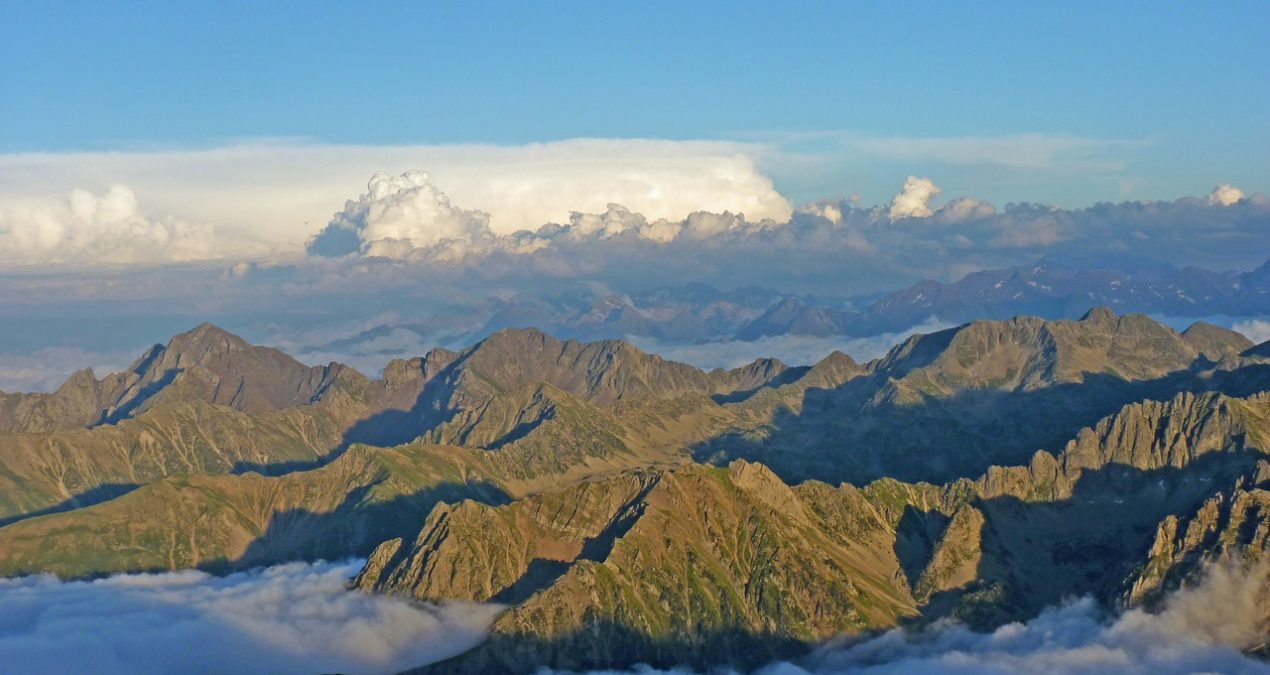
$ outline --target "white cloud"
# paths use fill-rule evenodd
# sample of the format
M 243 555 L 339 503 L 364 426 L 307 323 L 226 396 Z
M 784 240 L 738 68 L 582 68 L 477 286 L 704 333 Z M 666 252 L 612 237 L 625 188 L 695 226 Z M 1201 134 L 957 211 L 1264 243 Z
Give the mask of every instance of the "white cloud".
M 1270 320 L 1254 319 L 1236 322 L 1232 326 L 1232 330 L 1241 333 L 1256 344 L 1260 344 L 1270 339 Z
M 890 206 L 889 215 L 892 220 L 896 220 L 904 218 L 924 218 L 932 215 L 930 201 L 943 191 L 928 178 L 919 178 L 915 176 L 908 176 L 901 190 L 895 197 Z
M 609 203 L 620 203 L 652 219 L 682 220 L 695 211 L 744 213 L 750 219 L 786 220 L 793 209 L 754 163 L 757 146 L 729 142 L 616 139 L 579 139 L 517 146 L 462 145 L 444 146 L 348 146 L 287 143 L 254 143 L 202 150 L 142 152 L 0 154 L 0 204 L 7 208 L 52 190 L 65 192 L 82 187 L 100 191 L 116 183 L 127 184 L 152 211 L 171 215 L 176 221 L 213 225 L 223 242 L 247 242 L 254 257 L 297 254 L 347 198 L 372 174 L 398 175 L 412 168 L 428 168 L 432 182 L 443 187 L 455 204 L 489 213 L 489 228 L 499 236 L 553 222 L 566 223 L 572 212 L 603 213 Z
M 354 563 L 294 563 L 218 578 L 194 571 L 148 575 L 121 575 L 90 582 L 62 582 L 47 576 L 0 580 L 0 661 L 5 672 L 13 675 L 76 672 L 112 675 L 245 673 L 308 674 L 320 672 L 390 673 L 453 656 L 478 643 L 501 607 L 493 605 L 454 604 L 427 606 L 345 590 L 344 581 L 360 567 Z
M 1110 673 L 1177 674 L 1203 672 L 1245 673 L 1264 672 L 1264 664 L 1243 656 L 1238 650 L 1254 646 L 1266 636 L 1269 621 L 1263 599 L 1270 590 L 1270 565 L 1261 563 L 1245 570 L 1232 563 L 1212 567 L 1199 585 L 1173 594 L 1160 614 L 1153 614 L 1136 608 L 1109 622 L 1091 597 L 1047 610 L 1027 623 L 1010 623 L 988 634 L 976 633 L 955 624 L 937 624 L 931 631 L 915 635 L 899 629 L 862 644 L 840 650 L 831 649 L 810 660 L 813 666 L 808 670 L 786 666 L 766 671 L 768 675 L 816 672 L 906 673 L 1014 673 L 1033 672 L 1083 674 Z
M 65 198 L 27 199 L 0 201 L 0 265 L 10 265 L 89 262 L 108 263 L 154 263 L 214 259 L 237 251 L 220 249 L 213 228 L 168 217 L 157 218 L 146 215 L 140 210 L 137 197 L 131 189 L 122 185 L 113 185 L 100 194 L 74 188 Z
M 692 344 L 668 344 L 652 338 L 637 336 L 626 336 L 626 340 L 645 351 L 657 354 L 667 359 L 687 363 L 703 369 L 733 368 L 747 364 L 759 358 L 776 358 L 792 366 L 814 364 L 835 351 L 843 352 L 862 363 L 879 357 L 911 335 L 935 332 L 954 326 L 933 316 L 925 321 L 898 333 L 886 333 L 864 338 L 852 338 L 841 336 L 826 337 L 795 335 L 768 336 L 752 341 L 709 342 Z
M 368 184 L 367 191 L 355 200 L 348 200 L 343 210 L 336 214 L 322 234 L 313 242 L 315 250 L 327 245 L 330 254 L 343 254 L 355 243 L 355 249 L 366 255 L 401 258 L 418 249 L 435 247 L 446 242 L 469 242 L 490 236 L 488 213 L 461 209 L 452 205 L 448 197 L 431 183 L 427 173 L 412 169 L 396 177 L 383 174 L 374 174 Z
M 74 347 L 47 347 L 28 353 L 0 353 L 0 392 L 44 392 L 53 391 L 67 380 L 71 374 L 84 368 L 91 368 L 98 378 L 107 373 L 122 371 L 144 351 L 144 347 L 96 352 Z
M 941 224 L 954 224 L 966 221 L 988 218 L 996 215 L 997 211 L 994 205 L 969 197 L 961 197 L 948 202 L 934 213 L 934 219 Z
M 815 202 L 804 205 L 799 208 L 799 212 L 814 216 L 825 218 L 833 224 L 838 225 L 842 223 L 843 219 L 843 214 L 842 210 L 838 205 L 831 201 L 823 201 L 821 202 Z M 852 197 L 858 202 L 859 198 L 857 194 Z
M 559 242 L 598 242 L 628 234 L 638 239 L 666 243 L 676 240 L 708 240 L 736 230 L 761 229 L 774 223 L 769 220 L 754 226 L 738 214 L 695 211 L 679 222 L 662 218 L 651 222 L 643 214 L 611 202 L 604 213 L 571 212 L 567 225 L 548 223 L 534 231 L 524 230 L 498 235 L 491 228 L 488 214 L 454 206 L 447 195 L 431 183 L 428 173 L 412 169 L 395 178 L 381 173 L 371 177 L 367 192 L 349 202 L 307 246 L 310 253 L 331 258 L 357 252 L 367 256 L 454 264 L 499 251 L 514 255 L 532 254 Z
M 642 214 L 634 213 L 622 204 L 610 203 L 603 214 L 595 214 L 572 211 L 569 220 L 571 228 L 571 235 L 578 238 L 593 236 L 603 239 L 630 230 L 637 231 L 647 226 L 647 220 Z
M 1161 613 L 1154 614 L 1134 609 L 1110 621 L 1090 597 L 1047 610 L 1027 623 L 1010 623 L 990 633 L 977 633 L 952 622 L 939 622 L 926 631 L 914 632 L 898 629 L 849 648 L 826 647 L 800 665 L 776 663 L 756 671 L 756 675 L 835 675 L 847 673 L 900 675 L 938 673 L 961 675 L 1016 675 L 1020 673 L 1047 673 L 1055 675 L 1189 675 L 1193 673 L 1265 674 L 1267 665 L 1239 652 L 1263 641 L 1270 625 L 1265 604 L 1266 593 L 1270 591 L 1270 566 L 1262 562 L 1245 571 L 1229 563 L 1212 568 L 1199 586 L 1174 593 Z M 591 675 L 629 673 L 633 675 L 688 675 L 689 669 L 659 670 L 641 666 L 628 671 L 594 671 Z
M 1230 206 L 1244 199 L 1245 195 L 1243 191 L 1229 184 L 1219 184 L 1213 189 L 1208 198 L 1209 204 L 1213 205 Z

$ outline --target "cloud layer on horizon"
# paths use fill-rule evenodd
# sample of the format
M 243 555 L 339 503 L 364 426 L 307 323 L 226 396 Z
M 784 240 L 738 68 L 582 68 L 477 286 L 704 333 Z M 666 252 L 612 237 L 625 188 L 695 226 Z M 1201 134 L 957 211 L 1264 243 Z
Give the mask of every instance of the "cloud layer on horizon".
M 1219 186 L 1209 200 L 1188 197 L 1169 202 L 1104 203 L 1073 211 L 1032 203 L 1008 204 L 1002 209 L 969 196 L 934 203 L 943 190 L 927 177 L 909 176 L 890 204 L 864 207 L 854 200 L 827 200 L 805 205 L 785 220 L 754 219 L 743 213 L 696 211 L 682 219 L 652 218 L 621 204 L 610 203 L 603 212 L 573 212 L 567 221 L 501 234 L 493 230 L 485 213 L 456 204 L 426 173 L 411 171 L 396 177 L 376 175 L 365 193 L 347 205 L 308 246 L 311 254 L 329 258 L 353 257 L 372 265 L 399 260 L 433 273 L 450 274 L 457 268 L 477 268 L 484 278 L 521 274 L 555 277 L 603 276 L 605 282 L 621 275 L 624 268 L 651 271 L 653 276 L 683 279 L 693 270 L 744 269 L 752 276 L 733 283 L 769 283 L 763 277 L 818 276 L 836 282 L 853 271 L 861 277 L 951 280 L 969 271 L 1025 263 L 1047 255 L 1107 261 L 1120 258 L 1215 266 L 1219 269 L 1260 263 L 1270 246 L 1270 199 L 1258 194 L 1248 196 L 1229 186 Z
M 250 249 L 217 240 L 213 227 L 168 217 L 153 217 L 142 212 L 134 192 L 124 185 L 112 185 L 100 194 L 77 188 L 64 197 L 0 201 L 0 266 L 13 265 L 84 263 L 127 264 L 202 260 L 244 253 Z
M 745 365 L 759 358 L 776 358 L 791 366 L 813 365 L 836 351 L 847 354 L 858 362 L 864 363 L 880 357 L 912 335 L 937 332 L 955 326 L 934 316 L 925 321 L 897 333 L 886 333 L 864 338 L 833 336 L 826 337 L 799 335 L 767 336 L 751 341 L 706 342 L 689 344 L 672 344 L 645 337 L 627 336 L 626 340 L 644 351 L 657 354 L 665 359 L 687 363 L 701 369 L 733 368 Z
M 135 152 L 29 153 L 0 155 L 0 269 L 15 265 L 156 264 L 200 260 L 274 263 L 297 260 L 316 233 L 322 233 L 310 251 L 453 263 L 492 251 L 522 256 L 560 245 L 562 240 L 604 242 L 602 246 L 620 249 L 623 237 L 664 244 L 702 242 L 717 250 L 746 242 L 787 249 L 828 247 L 834 252 L 891 256 L 935 254 L 947 274 L 982 266 L 991 256 L 975 250 L 1070 248 L 1083 239 L 1111 251 L 1156 247 L 1177 254 L 1176 242 L 1161 243 L 1156 229 L 1183 228 L 1198 239 L 1245 234 L 1214 229 L 1268 206 L 1266 198 L 1223 183 L 1205 198 L 1100 205 L 1071 210 L 1024 202 L 998 207 L 972 195 L 936 203 L 944 188 L 923 175 L 910 175 L 894 199 L 870 208 L 858 200 L 820 200 L 795 211 L 775 187 L 767 169 L 789 138 L 756 142 L 581 139 L 513 146 L 347 146 L 260 141 L 200 150 Z M 897 161 L 966 160 L 1023 171 L 1051 171 L 1062 157 L 1083 157 L 1109 142 L 1031 134 L 993 138 L 875 138 L 828 133 L 800 141 Z M 879 224 L 907 224 L 908 237 L 886 234 Z M 820 215 L 835 228 L 808 228 L 804 220 Z
M 147 209 L 132 215 L 151 223 L 177 223 L 216 232 L 216 247 L 175 252 L 146 250 L 123 232 L 109 241 L 117 249 L 138 248 L 129 258 L 92 256 L 93 251 L 72 246 L 33 256 L 26 247 L 0 259 L 0 264 L 68 261 L 79 263 L 163 261 L 249 256 L 259 260 L 302 253 L 305 242 L 327 223 L 343 202 L 369 176 L 383 172 L 393 175 L 424 166 L 459 204 L 475 205 L 488 215 L 488 226 L 499 235 L 567 219 L 572 211 L 600 211 L 609 203 L 622 203 L 656 218 L 679 219 L 696 210 L 743 212 L 754 218 L 786 219 L 792 208 L 755 164 L 756 146 L 724 141 L 676 141 L 629 139 L 575 139 L 515 146 L 473 145 L 429 146 L 343 146 L 287 142 L 239 144 L 202 150 L 131 152 L 27 153 L 0 155 L 0 244 L 8 232 L 43 243 L 55 240 L 57 234 L 95 231 L 67 213 L 65 194 L 126 192 Z
M 433 607 L 345 590 L 344 581 L 360 567 L 356 562 L 337 563 L 292 563 L 218 578 L 196 571 L 155 574 L 118 575 L 94 581 L 62 582 L 48 575 L 0 580 L 0 660 L 6 673 L 17 675 L 68 672 L 129 675 L 180 673 L 306 674 L 320 672 L 392 673 L 452 656 L 478 643 L 501 606 L 456 603 Z

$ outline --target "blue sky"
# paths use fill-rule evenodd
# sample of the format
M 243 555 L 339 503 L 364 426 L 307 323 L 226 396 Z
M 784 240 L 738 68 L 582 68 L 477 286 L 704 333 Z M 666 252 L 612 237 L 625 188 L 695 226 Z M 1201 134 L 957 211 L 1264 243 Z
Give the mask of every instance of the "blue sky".
M 1270 3 L 767 3 L 266 3 L 6 2 L 0 9 L 0 152 L 204 147 L 255 138 L 302 138 L 312 142 L 373 144 L 524 143 L 590 137 L 771 141 L 817 162 L 772 160 L 767 168 L 783 192 L 798 200 L 838 192 L 894 190 L 895 175 L 924 172 L 955 186 L 957 173 L 978 176 L 967 188 L 1003 183 L 992 199 L 1042 199 L 1072 205 L 1129 198 L 1166 198 L 1206 192 L 1217 181 L 1263 190 L 1270 181 L 1269 48 Z M 1028 134 L 1093 143 L 1081 147 L 1103 167 L 1094 178 L 1077 163 L 1064 174 L 1009 188 L 1012 171 L 914 156 L 860 156 L 858 149 L 792 135 L 826 132 L 873 138 L 993 138 Z
M 410 322 L 441 305 L 586 284 L 624 290 L 697 281 L 851 297 L 1040 260 L 1148 260 L 1244 272 L 1264 263 L 1270 240 L 1270 46 L 1270 2 L 566 2 L 95 2 L 0 0 L 0 321 L 21 317 L 25 331 L 0 331 L 0 376 L 60 382 L 62 365 L 125 363 L 146 343 L 207 319 L 298 342 L 314 326 L 338 332 L 391 315 Z M 70 352 L 28 354 L 43 345 Z

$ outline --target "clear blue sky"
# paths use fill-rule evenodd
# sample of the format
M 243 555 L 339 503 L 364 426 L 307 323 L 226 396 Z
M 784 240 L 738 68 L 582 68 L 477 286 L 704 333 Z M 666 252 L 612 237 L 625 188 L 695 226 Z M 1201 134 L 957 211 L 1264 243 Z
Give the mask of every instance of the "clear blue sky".
M 518 143 L 575 137 L 746 138 L 784 132 L 843 130 L 866 135 L 919 137 L 996 136 L 1030 132 L 1146 142 L 1131 158 L 1159 189 L 1181 187 L 1210 175 L 1265 190 L 1270 168 L 1270 2 L 1197 3 L 1119 2 L 765 3 L 599 2 L 295 3 L 49 2 L 3 0 L 0 4 L 0 152 L 213 145 L 247 137 L 301 137 L 323 142 L 384 144 L 470 142 Z

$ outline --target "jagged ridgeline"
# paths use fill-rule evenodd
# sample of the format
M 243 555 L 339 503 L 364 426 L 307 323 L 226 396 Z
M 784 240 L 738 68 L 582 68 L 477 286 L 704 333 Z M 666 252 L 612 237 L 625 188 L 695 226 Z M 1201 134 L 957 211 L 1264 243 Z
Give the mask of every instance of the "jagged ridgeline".
M 461 352 L 436 350 L 419 359 L 393 361 L 377 381 L 338 364 L 312 368 L 206 324 L 151 349 L 126 371 L 99 379 L 84 370 L 52 394 L 0 394 L 0 573 L 82 577 L 124 571 L 196 568 L 223 571 L 290 560 L 368 556 L 353 584 L 362 591 L 422 599 L 495 601 L 509 606 L 482 647 L 428 669 L 440 672 L 532 672 L 540 666 L 577 669 L 633 665 L 752 666 L 803 652 L 826 639 L 953 615 L 980 628 L 1027 617 L 1064 597 L 1089 593 L 1112 603 L 1151 604 L 1214 558 L 1270 558 L 1270 346 L 1204 323 L 1179 333 L 1148 318 L 1096 309 L 1078 321 L 986 320 L 910 339 L 869 364 L 836 353 L 812 366 L 789 367 L 773 359 L 709 372 L 649 355 L 621 341 L 563 342 L 535 330 L 504 330 Z

